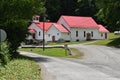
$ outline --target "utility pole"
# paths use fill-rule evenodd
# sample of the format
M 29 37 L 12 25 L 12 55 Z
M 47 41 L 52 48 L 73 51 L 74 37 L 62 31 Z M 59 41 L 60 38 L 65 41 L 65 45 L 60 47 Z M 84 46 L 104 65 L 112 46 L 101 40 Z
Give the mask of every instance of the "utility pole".
M 45 20 L 45 14 L 43 14 L 43 52 L 45 49 L 45 22 L 46 18 Z
M 46 9 L 44 9 L 43 16 L 43 52 L 45 49 L 45 28 L 46 16 Z M 44 2 L 44 6 L 45 8 L 46 0 Z

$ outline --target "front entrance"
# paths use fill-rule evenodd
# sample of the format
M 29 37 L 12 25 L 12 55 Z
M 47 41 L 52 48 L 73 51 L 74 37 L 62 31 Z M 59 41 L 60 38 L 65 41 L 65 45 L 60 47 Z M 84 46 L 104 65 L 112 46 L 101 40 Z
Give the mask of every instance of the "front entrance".
M 52 42 L 55 42 L 55 36 L 52 36 Z
M 107 33 L 105 33 L 105 39 L 107 39 Z
M 87 33 L 87 37 L 86 40 L 91 40 L 91 34 L 89 33 Z
M 33 39 L 35 39 L 35 33 L 33 33 L 32 36 Z

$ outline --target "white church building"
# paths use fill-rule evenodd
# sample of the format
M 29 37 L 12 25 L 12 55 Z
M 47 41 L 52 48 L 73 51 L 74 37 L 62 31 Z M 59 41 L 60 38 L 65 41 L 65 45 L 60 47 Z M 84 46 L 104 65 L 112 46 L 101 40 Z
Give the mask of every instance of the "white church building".
M 92 40 L 107 39 L 108 37 L 108 32 L 109 32 L 105 27 L 100 24 L 97 24 L 92 17 L 75 16 L 61 16 L 57 22 L 39 22 L 39 16 L 33 16 L 33 20 L 32 24 L 28 27 L 30 35 L 29 34 L 28 39 L 41 40 L 43 40 L 43 29 L 44 31 L 44 37 L 46 42 L 51 41 L 56 41 L 60 40 L 69 41 L 77 41 L 88 40 Z

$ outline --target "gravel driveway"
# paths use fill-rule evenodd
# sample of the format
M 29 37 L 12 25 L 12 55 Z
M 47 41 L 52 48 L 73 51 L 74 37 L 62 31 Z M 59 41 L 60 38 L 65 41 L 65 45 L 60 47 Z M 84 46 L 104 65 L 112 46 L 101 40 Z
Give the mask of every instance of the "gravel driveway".
M 107 47 L 103 46 L 89 45 L 85 45 L 79 44 L 81 45 L 69 45 L 69 47 L 77 48 L 79 50 L 83 52 L 84 52 L 84 57 L 82 59 L 78 59 L 60 58 L 56 58 L 44 56 L 39 55 L 31 53 L 25 52 L 21 52 L 21 54 L 29 56 L 34 58 L 38 63 L 41 67 L 43 72 L 43 80 L 120 80 L 120 49 Z

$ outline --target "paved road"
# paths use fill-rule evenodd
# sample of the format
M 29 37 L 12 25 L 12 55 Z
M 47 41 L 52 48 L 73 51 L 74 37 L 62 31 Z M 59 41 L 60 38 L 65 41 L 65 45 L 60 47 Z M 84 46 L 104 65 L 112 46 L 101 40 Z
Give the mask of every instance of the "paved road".
M 93 69 L 97 70 L 106 74 L 112 77 L 117 78 L 120 80 L 120 49 L 118 48 L 113 48 L 104 46 L 90 45 L 72 45 L 68 47 L 72 47 L 76 48 L 81 51 L 84 52 L 84 57 L 82 59 L 78 60 L 74 59 L 75 60 L 71 59 L 73 60 L 69 59 L 69 60 L 75 62 L 80 63 Z
M 120 49 L 112 48 L 103 46 L 87 45 L 69 45 L 69 47 L 73 47 L 76 48 L 81 51 L 84 52 L 84 57 L 81 59 L 72 59 L 56 58 L 43 56 L 30 53 L 26 52 L 21 52 L 21 54 L 29 56 L 34 58 L 42 68 L 43 74 L 43 79 L 46 80 L 120 80 Z

